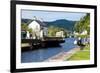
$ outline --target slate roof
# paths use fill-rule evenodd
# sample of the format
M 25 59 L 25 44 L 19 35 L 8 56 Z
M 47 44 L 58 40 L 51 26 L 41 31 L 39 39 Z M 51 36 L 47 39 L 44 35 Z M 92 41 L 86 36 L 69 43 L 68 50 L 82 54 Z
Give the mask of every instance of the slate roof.
M 39 20 L 35 20 L 36 22 L 40 24 L 40 26 L 46 27 L 47 25 L 43 22 L 42 22 Z M 34 21 L 34 20 L 33 19 L 33 21 Z
M 47 23 L 46 25 L 45 23 L 40 21 L 41 20 L 33 20 L 29 22 L 28 23 L 28 24 L 33 23 L 31 22 L 35 21 L 41 25 L 39 26 L 46 27 L 47 27 Z
M 28 25 L 34 21 L 35 21 L 40 24 L 40 26 L 46 27 L 48 25 L 43 22 L 39 20 L 35 19 L 36 20 L 27 19 L 23 19 L 21 20 L 22 22 L 20 23 L 24 23 L 28 24 Z

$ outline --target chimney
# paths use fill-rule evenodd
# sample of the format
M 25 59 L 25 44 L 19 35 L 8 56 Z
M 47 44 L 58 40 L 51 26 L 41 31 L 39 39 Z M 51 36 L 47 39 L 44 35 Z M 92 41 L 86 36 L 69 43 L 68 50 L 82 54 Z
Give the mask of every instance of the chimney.
M 34 16 L 33 20 L 37 20 L 36 16 Z

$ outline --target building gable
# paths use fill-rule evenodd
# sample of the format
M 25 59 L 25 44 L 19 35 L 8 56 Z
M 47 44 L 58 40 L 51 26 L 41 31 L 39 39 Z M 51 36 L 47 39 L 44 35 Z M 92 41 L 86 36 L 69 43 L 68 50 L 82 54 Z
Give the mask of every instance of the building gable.
M 32 28 L 32 30 L 40 30 L 40 24 L 38 22 L 34 21 L 33 21 L 27 26 L 30 28 Z

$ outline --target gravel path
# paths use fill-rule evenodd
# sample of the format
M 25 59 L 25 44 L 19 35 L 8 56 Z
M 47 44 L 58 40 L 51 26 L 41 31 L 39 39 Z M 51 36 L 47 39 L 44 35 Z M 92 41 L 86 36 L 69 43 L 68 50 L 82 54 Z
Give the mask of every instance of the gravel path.
M 63 52 L 56 55 L 44 61 L 50 62 L 55 61 L 63 61 L 68 59 L 69 58 L 78 51 L 81 49 L 79 48 L 73 48 L 73 49 L 67 52 Z

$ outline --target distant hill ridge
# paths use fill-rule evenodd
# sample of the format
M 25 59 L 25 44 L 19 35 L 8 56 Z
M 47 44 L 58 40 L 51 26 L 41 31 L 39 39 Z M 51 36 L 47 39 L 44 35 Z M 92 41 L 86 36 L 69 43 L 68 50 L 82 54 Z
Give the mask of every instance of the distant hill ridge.
M 70 31 L 73 31 L 73 28 L 76 22 L 76 21 L 67 20 L 63 19 L 59 19 L 59 20 L 47 22 L 43 22 L 46 24 L 48 25 L 46 26 L 51 26 L 51 25 L 56 27 L 60 27 L 66 29 Z M 24 23 L 28 24 L 33 21 L 30 19 L 23 19 L 21 20 L 23 24 Z

